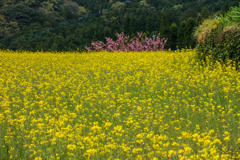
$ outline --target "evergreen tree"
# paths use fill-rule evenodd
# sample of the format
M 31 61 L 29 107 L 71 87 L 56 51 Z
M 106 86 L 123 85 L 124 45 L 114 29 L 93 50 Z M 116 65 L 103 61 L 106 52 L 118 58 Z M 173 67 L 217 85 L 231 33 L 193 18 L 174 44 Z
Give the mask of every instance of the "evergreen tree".
M 202 20 L 202 18 L 201 14 L 198 14 L 196 21 L 198 24 L 201 24 Z
M 185 47 L 183 43 L 185 36 L 184 38 L 185 32 L 186 22 L 184 21 L 182 21 L 178 29 L 177 36 L 177 40 L 178 48 L 180 49 Z
M 155 21 L 154 26 L 154 31 L 158 31 L 159 27 L 160 29 L 161 23 L 161 19 L 160 15 L 157 14 L 155 19 L 153 20 Z
M 229 8 L 228 2 L 226 2 L 224 9 L 224 14 L 228 12 Z
M 140 31 L 145 32 L 146 31 L 146 27 L 147 19 L 145 11 L 142 11 L 141 16 L 138 22 L 138 29 L 137 29 L 139 33 Z
M 170 28 L 171 32 L 171 41 L 172 39 L 171 44 L 171 48 L 172 50 L 176 50 L 177 40 L 177 34 L 178 28 L 176 24 L 177 23 L 172 23 Z
M 65 7 L 64 11 L 64 15 L 66 19 L 66 20 L 70 21 L 76 18 L 76 15 L 73 13 L 72 12 L 69 8 Z
M 211 13 L 213 15 L 215 12 L 215 7 L 213 5 Z
M 89 25 L 88 27 L 84 28 L 84 33 L 82 34 L 86 37 L 85 38 L 91 41 L 95 32 L 95 29 L 94 24 Z
M 104 30 L 104 37 L 108 37 L 107 38 L 112 36 L 111 31 L 109 27 L 105 27 Z
M 209 9 L 208 11 L 207 7 L 203 7 L 201 14 L 202 18 L 202 21 L 204 21 L 204 20 L 209 18 Z
M 183 41 L 186 47 L 187 46 L 191 46 L 193 48 L 195 47 L 195 43 L 193 39 L 193 31 L 196 26 L 197 26 L 197 22 L 191 17 L 187 20 L 184 34 L 184 41 Z
M 163 16 L 159 32 L 160 32 L 160 38 L 168 38 L 168 40 L 166 44 L 165 45 L 165 49 L 171 48 L 170 47 L 171 37 L 171 33 L 169 25 L 167 21 L 167 18 L 165 13 L 164 12 Z
M 120 26 L 118 22 L 116 21 L 112 21 L 114 22 L 111 22 L 110 27 L 110 29 L 113 33 L 115 30 L 119 30 L 119 26 Z
M 77 40 L 77 45 L 81 45 L 79 44 L 83 42 L 82 41 L 84 37 L 83 38 L 83 33 L 82 29 L 78 28 L 77 28 L 75 32 L 76 37 L 75 37 Z
M 58 51 L 62 51 L 63 49 L 63 51 L 67 50 L 66 45 L 66 43 L 63 36 L 62 35 L 61 33 L 60 35 L 56 36 L 55 41 L 56 39 L 57 46 L 56 50 Z
M 69 48 L 67 49 L 72 50 L 77 50 L 77 47 L 75 43 L 74 44 L 72 40 L 68 45 Z
M 152 15 L 149 15 L 147 19 L 146 30 L 147 31 L 151 32 L 154 31 L 154 20 Z
M 113 31 L 113 34 L 115 36 L 111 37 L 115 41 L 117 40 L 117 36 L 116 36 L 116 33 L 118 33 L 118 31 L 116 29 Z M 126 34 L 123 34 L 126 35 Z M 125 33 L 125 32 L 124 32 Z
M 137 31 L 136 32 L 137 28 L 137 23 L 138 25 L 136 16 L 134 16 L 132 15 L 130 19 L 129 31 L 129 35 L 132 35 L 134 32 L 134 35 Z
M 174 23 L 179 24 L 180 22 L 179 11 L 176 10 L 172 8 L 168 8 L 165 13 L 169 23 L 170 24 Z M 194 12 L 190 12 L 191 14 Z M 189 16 L 189 13 L 188 14 Z
M 71 36 L 71 33 L 68 27 L 67 28 L 67 29 L 65 33 L 64 34 L 64 39 L 66 39 L 70 34 Z
M 99 37 L 99 31 L 97 26 L 95 26 L 93 38 L 93 42 L 94 41 L 100 40 L 98 39 Z
M 45 43 L 46 42 L 45 44 L 46 48 L 49 48 L 47 49 L 51 48 L 52 45 L 54 41 L 53 37 L 54 38 L 53 36 L 49 37 L 46 37 Z
M 39 44 L 35 47 L 35 51 L 41 51 L 43 48 L 41 44 Z M 57 50 L 57 44 L 56 47 L 55 46 L 54 50 Z
M 127 15 L 124 22 L 124 33 L 125 35 L 129 35 L 130 31 L 130 22 L 131 20 L 129 15 L 127 13 Z

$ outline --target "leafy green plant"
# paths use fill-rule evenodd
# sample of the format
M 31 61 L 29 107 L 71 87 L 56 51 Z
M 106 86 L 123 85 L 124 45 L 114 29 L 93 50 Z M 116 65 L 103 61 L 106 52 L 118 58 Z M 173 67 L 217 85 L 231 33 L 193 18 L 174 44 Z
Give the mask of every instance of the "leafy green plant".
M 218 61 L 223 63 L 221 64 L 226 64 L 228 60 L 232 60 L 231 61 L 236 63 L 236 66 L 235 64 L 237 70 L 239 69 L 240 55 L 240 33 L 240 28 L 239 24 L 240 20 L 240 8 L 238 7 L 231 7 L 231 8 L 225 15 L 221 14 L 217 16 L 207 19 L 196 29 L 194 35 L 196 39 L 197 37 L 198 43 L 197 48 L 198 58 L 205 61 L 207 56 L 211 56 L 211 59 L 213 63 L 217 62 Z M 233 65 L 233 63 L 230 64 Z
M 229 19 L 230 21 L 240 24 L 240 6 L 238 7 L 231 7 L 230 10 L 226 15 Z
M 221 14 L 220 13 L 219 17 L 215 17 L 219 20 L 220 20 L 222 26 L 226 26 L 228 23 L 228 19 Z
M 218 16 L 215 17 L 220 20 L 222 26 L 225 27 L 230 25 L 237 24 L 239 25 L 240 23 L 240 7 L 231 7 L 229 11 L 224 15 L 221 14 Z

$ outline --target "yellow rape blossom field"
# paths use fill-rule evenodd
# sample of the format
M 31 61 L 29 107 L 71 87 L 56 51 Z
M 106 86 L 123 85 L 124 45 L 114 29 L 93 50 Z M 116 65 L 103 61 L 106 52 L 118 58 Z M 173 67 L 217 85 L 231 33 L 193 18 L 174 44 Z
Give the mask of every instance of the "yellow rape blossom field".
M 61 53 L 40 52 L 36 53 L 0 50 L 0 160 L 12 159 L 37 160 L 74 159 L 78 160 L 91 159 L 95 160 L 104 159 L 123 159 L 186 160 L 211 159 L 215 160 L 240 159 L 240 74 L 230 66 L 223 66 L 218 63 L 214 66 L 209 60 L 202 67 L 196 60 L 196 51 L 189 50 L 182 52 L 178 51 L 172 52 L 98 52 L 77 54 L 73 52 Z

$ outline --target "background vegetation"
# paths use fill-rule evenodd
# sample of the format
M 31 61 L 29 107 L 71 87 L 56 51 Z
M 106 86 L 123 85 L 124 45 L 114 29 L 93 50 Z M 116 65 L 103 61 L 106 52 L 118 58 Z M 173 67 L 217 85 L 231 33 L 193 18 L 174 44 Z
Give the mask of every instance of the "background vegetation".
M 232 7 L 226 12 L 222 15 L 221 15 L 207 19 L 197 28 L 195 30 L 194 36 L 196 37 L 198 42 L 196 47 L 198 54 L 198 59 L 206 61 L 206 57 L 211 56 L 212 61 L 213 63 L 218 62 L 227 64 L 226 63 L 226 61 L 231 60 L 232 62 L 232 66 L 235 66 L 237 70 L 238 68 L 239 70 L 240 62 L 240 6 Z
M 144 32 L 143 36 L 152 36 L 152 32 L 155 31 L 155 35 L 160 32 L 162 37 L 168 37 L 168 41 L 164 48 L 176 49 L 176 46 L 182 47 L 189 46 L 195 47 L 196 43 L 193 39 L 192 33 L 194 28 L 203 22 L 202 21 L 212 15 L 226 12 L 230 6 L 237 6 L 237 0 L 213 0 L 209 1 L 205 0 L 134 0 L 134 1 L 103 13 L 78 22 L 29 39 L 14 43 L 3 48 L 5 49 L 18 50 L 20 49 L 32 51 L 42 50 L 47 51 L 77 50 L 77 48 L 82 49 L 86 46 L 90 46 L 91 41 L 96 40 L 105 41 L 105 37 L 109 37 L 116 39 L 115 34 L 123 32 L 131 37 L 136 36 L 136 33 L 142 31 Z M 12 1 L 2 0 L 0 2 L 0 44 L 5 44 L 46 30 L 66 23 L 107 8 L 125 1 L 109 0 L 24 0 Z

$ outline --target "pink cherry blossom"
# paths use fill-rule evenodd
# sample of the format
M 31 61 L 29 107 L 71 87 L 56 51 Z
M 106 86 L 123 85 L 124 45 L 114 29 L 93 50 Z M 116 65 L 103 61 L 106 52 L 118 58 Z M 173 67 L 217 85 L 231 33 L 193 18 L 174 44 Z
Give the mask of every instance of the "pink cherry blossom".
M 142 31 L 141 33 L 137 33 L 138 37 L 135 37 L 130 40 L 129 41 L 129 36 L 124 36 L 124 35 L 123 31 L 121 34 L 116 33 L 117 38 L 118 38 L 115 43 L 110 37 L 107 38 L 106 36 L 106 44 L 105 44 L 101 41 L 91 42 L 92 47 L 85 47 L 89 52 L 93 52 L 91 51 L 94 50 L 99 51 L 97 50 L 104 51 L 102 50 L 109 51 L 113 51 L 117 52 L 124 51 L 124 52 L 133 51 L 138 52 L 150 50 L 155 51 L 159 51 L 159 50 L 163 51 L 164 47 L 164 46 L 167 42 L 167 38 L 160 39 L 160 32 L 157 37 L 151 38 L 149 38 L 145 36 L 145 38 L 141 38 L 142 34 Z

